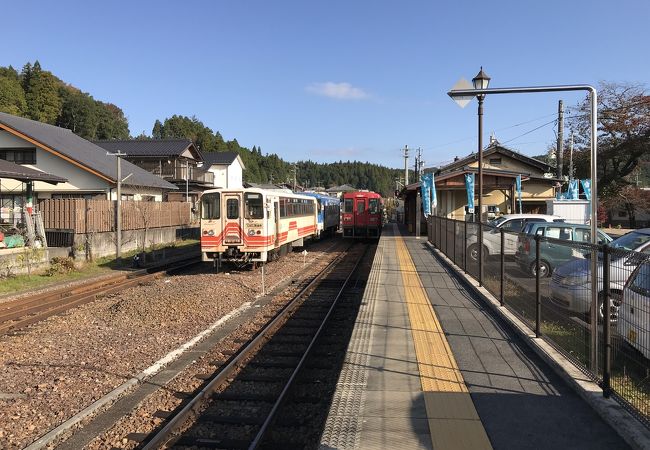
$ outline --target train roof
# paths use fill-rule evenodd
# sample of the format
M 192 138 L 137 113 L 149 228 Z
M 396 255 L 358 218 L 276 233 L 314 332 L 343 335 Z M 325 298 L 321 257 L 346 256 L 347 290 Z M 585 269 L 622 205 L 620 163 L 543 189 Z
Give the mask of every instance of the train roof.
M 202 195 L 204 194 L 217 192 L 220 193 L 235 193 L 244 192 L 259 193 L 267 195 L 282 196 L 287 197 L 309 199 L 313 198 L 312 196 L 304 195 L 301 193 L 295 193 L 287 189 L 273 189 L 251 188 L 218 188 L 214 189 L 210 189 L 203 192 Z
M 333 197 L 329 195 L 319 193 L 315 192 L 303 192 L 301 194 L 317 198 L 318 199 L 325 203 L 332 202 L 340 203 L 340 201 L 337 197 Z
M 343 198 L 376 198 L 381 199 L 381 195 L 375 192 L 371 191 L 355 191 L 353 192 L 347 192 L 343 194 Z

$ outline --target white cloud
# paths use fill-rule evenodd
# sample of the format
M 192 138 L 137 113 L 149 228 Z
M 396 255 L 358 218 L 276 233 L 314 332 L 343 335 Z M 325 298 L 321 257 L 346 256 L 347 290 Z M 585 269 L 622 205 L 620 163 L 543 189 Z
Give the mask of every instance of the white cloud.
M 367 99 L 371 96 L 360 88 L 358 88 L 353 86 L 349 83 L 344 82 L 340 83 L 328 82 L 322 83 L 312 83 L 306 87 L 306 91 L 318 95 L 343 100 L 360 100 Z

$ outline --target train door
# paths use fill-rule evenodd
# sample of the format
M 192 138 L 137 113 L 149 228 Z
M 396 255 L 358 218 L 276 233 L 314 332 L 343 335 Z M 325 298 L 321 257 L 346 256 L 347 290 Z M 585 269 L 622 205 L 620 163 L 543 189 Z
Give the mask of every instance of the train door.
M 279 244 L 280 240 L 280 211 L 279 202 L 276 198 L 273 203 L 273 207 L 275 222 L 275 242 L 276 248 Z
M 241 196 L 237 193 L 224 193 L 222 201 L 225 206 L 226 213 L 224 216 L 224 245 L 241 244 L 242 242 L 242 224 L 241 201 Z
M 355 235 L 365 235 L 367 229 L 368 223 L 368 210 L 366 204 L 366 199 L 362 197 L 360 198 L 355 198 L 354 211 L 354 219 Z

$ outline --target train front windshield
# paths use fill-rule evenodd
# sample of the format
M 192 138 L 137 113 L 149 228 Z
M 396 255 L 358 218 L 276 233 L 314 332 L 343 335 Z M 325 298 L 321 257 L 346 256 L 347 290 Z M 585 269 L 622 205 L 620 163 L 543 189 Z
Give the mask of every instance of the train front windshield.
M 203 195 L 201 201 L 201 219 L 220 219 L 220 193 L 209 193 Z
M 379 212 L 379 200 L 377 199 L 370 199 L 369 202 L 369 213 L 372 214 L 378 214 Z
M 245 193 L 245 217 L 249 219 L 261 219 L 264 217 L 263 198 L 262 194 L 258 193 Z

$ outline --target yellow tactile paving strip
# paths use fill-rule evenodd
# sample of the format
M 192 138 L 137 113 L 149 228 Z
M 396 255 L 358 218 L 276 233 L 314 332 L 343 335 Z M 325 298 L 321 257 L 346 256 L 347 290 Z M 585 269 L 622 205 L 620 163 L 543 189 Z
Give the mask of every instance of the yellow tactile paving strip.
M 492 449 L 491 444 L 478 415 L 438 319 L 423 287 L 412 259 L 402 237 L 396 236 L 397 252 L 414 343 L 433 447 L 435 450 L 478 449 Z

